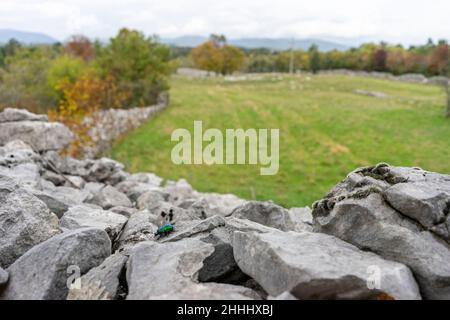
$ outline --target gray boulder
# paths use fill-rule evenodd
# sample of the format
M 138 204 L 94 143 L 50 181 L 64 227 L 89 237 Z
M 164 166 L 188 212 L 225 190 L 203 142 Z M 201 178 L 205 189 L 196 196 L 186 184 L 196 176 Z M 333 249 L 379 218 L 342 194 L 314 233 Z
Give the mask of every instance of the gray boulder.
M 198 194 L 199 198 L 196 202 L 193 203 L 192 208 L 200 214 L 202 209 L 206 214 L 207 218 L 208 217 L 215 215 L 227 216 L 231 214 L 233 210 L 242 205 L 247 201 L 241 199 L 234 195 L 230 194 L 204 193 Z
M 120 163 L 111 159 L 107 158 L 100 158 L 102 159 L 95 160 L 89 170 L 88 176 L 84 177 L 87 181 L 94 182 L 105 182 L 105 183 L 125 167 Z
M 160 207 L 162 203 L 166 201 L 166 197 L 165 194 L 158 190 L 154 190 L 152 191 L 148 191 L 139 196 L 139 197 L 136 202 L 136 207 L 140 210 L 148 209 L 149 211 L 154 212 Z
M 59 233 L 58 223 L 58 219 L 54 214 L 50 212 L 46 205 L 41 201 L 28 192 L 21 188 L 10 179 L 0 176 L 0 267 L 6 268 L 22 255 L 34 246 L 46 240 Z
M 61 123 L 55 123 L 31 121 L 27 120 L 28 121 L 12 122 L 6 122 L 0 123 L 0 146 L 14 140 L 21 140 L 34 148 L 37 152 L 52 150 L 59 150 L 64 148 L 69 145 L 74 138 L 73 133 Z
M 220 216 L 214 216 L 204 220 L 195 220 L 183 223 L 176 224 L 176 231 L 167 237 L 162 239 L 161 242 L 169 242 L 176 241 L 198 235 L 202 233 L 209 232 L 218 227 L 225 226 L 225 219 Z
M 295 223 L 299 221 L 305 224 L 312 225 L 313 223 L 312 209 L 308 207 L 303 207 L 305 208 L 293 208 L 289 209 L 289 215 L 291 219 Z
M 363 252 L 354 246 L 328 235 L 307 232 L 299 233 L 291 232 L 285 233 L 277 231 L 269 233 L 252 233 L 234 232 L 234 256 L 240 268 L 254 279 L 272 296 L 277 296 L 287 291 L 299 299 L 374 299 L 383 292 L 396 299 L 420 299 L 419 289 L 410 270 L 405 265 L 385 260 L 374 254 Z M 375 270 L 373 287 L 371 283 L 371 270 Z
M 144 183 L 135 181 L 133 180 L 127 179 L 114 186 L 119 190 L 119 191 L 127 195 L 128 198 L 133 202 L 137 202 L 140 196 L 147 192 L 151 192 L 155 191 L 155 188 L 155 187 L 149 184 Z M 159 190 L 159 188 L 157 189 L 156 190 Z
M 149 211 L 153 213 L 154 215 L 158 217 L 158 226 L 167 223 L 178 224 L 186 222 L 190 222 L 194 220 L 200 220 L 192 211 L 183 209 L 168 202 L 160 202 L 159 206 Z
M 128 300 L 141 300 L 156 299 L 161 296 L 175 293 L 187 286 L 189 286 L 196 282 L 198 271 L 203 267 L 202 261 L 214 251 L 213 246 L 197 239 L 192 239 L 188 238 L 180 241 L 161 244 L 153 242 L 146 242 L 136 245 L 132 251 L 130 258 L 127 265 L 127 282 L 129 287 Z
M 96 292 L 100 289 L 102 293 L 101 297 L 104 299 L 109 299 L 114 300 L 125 294 L 125 290 L 123 282 L 125 277 L 125 265 L 128 259 L 128 257 L 119 253 L 117 253 L 107 258 L 101 265 L 92 269 L 80 279 L 80 287 L 78 288 L 72 287 L 69 291 L 67 300 L 94 300 L 99 299 L 99 295 L 94 295 L 91 293 Z
M 0 296 L 0 300 L 61 300 L 66 298 L 70 285 L 71 267 L 79 271 L 80 275 L 84 274 L 89 270 L 101 264 L 111 253 L 111 243 L 107 234 L 103 230 L 92 228 L 86 228 L 63 233 L 56 236 L 36 246 L 30 250 L 8 268 L 10 279 L 6 287 Z
M 253 232 L 264 233 L 276 231 L 277 229 L 260 224 L 256 222 L 245 219 L 240 219 L 233 217 L 229 217 L 225 219 L 226 223 L 226 224 L 225 228 L 232 233 L 236 231 L 247 232 Z
M 104 209 L 109 209 L 113 207 L 119 207 L 117 206 L 128 207 L 133 207 L 131 202 L 126 195 L 119 191 L 115 187 L 107 185 L 98 192 L 94 194 L 93 198 L 87 202 L 100 206 Z
M 115 249 L 124 249 L 125 247 L 132 246 L 139 242 L 154 240 L 154 234 L 158 228 L 158 216 L 151 214 L 149 211 L 145 210 L 134 213 L 128 220 L 115 244 Z
M 44 169 L 43 171 L 42 169 L 41 175 L 42 179 L 44 179 L 52 183 L 53 183 L 54 186 L 61 186 L 65 184 L 66 182 L 66 180 L 63 175 L 58 174 L 52 171 Z
M 58 187 L 53 188 L 55 189 L 45 190 L 46 191 L 51 192 L 56 198 L 71 205 L 80 204 L 86 201 L 90 197 L 90 193 L 84 190 L 80 190 L 75 188 L 69 187 L 62 186 Z
M 5 108 L 0 114 L 0 123 L 8 122 L 29 121 L 36 121 L 47 122 L 49 118 L 45 115 L 37 115 L 30 112 L 25 109 Z
M 156 187 L 160 187 L 163 180 L 164 179 L 152 173 L 135 173 L 130 176 L 130 180 L 150 185 Z
M 299 228 L 299 227 L 295 225 L 290 216 L 289 211 L 271 202 L 264 202 L 250 201 L 239 207 L 233 210 L 232 215 L 233 217 L 241 219 L 246 219 L 262 224 L 266 226 L 275 228 L 284 231 L 295 230 Z M 298 221 L 298 224 L 301 225 L 301 221 Z
M 450 210 L 450 179 L 444 186 L 437 184 L 427 182 L 405 183 L 396 184 L 383 191 L 383 195 L 386 200 L 392 207 L 406 216 L 420 223 L 425 228 L 430 228 L 445 221 L 446 217 Z
M 392 167 L 382 164 L 372 167 L 359 169 L 352 173 L 329 193 L 326 198 L 315 204 L 313 210 L 315 230 L 333 235 L 362 249 L 371 251 L 387 259 L 407 265 L 412 271 L 418 282 L 423 297 L 429 299 L 450 299 L 450 246 L 445 241 L 445 232 L 440 239 L 439 229 L 443 222 L 440 217 L 446 211 L 445 196 L 450 185 L 450 176 L 427 172 L 417 168 Z
M 21 163 L 9 168 L 7 167 L 0 166 L 0 175 L 6 176 L 14 180 L 23 187 L 34 189 L 41 189 L 41 183 L 42 183 L 40 175 L 40 167 L 35 163 L 28 162 L 30 163 Z
M 73 175 L 82 177 L 86 177 L 90 174 L 89 170 L 92 166 L 95 160 L 83 160 L 75 159 L 71 157 L 64 157 L 60 156 L 57 152 L 53 151 L 48 151 L 43 156 L 44 164 L 46 164 L 48 170 L 52 171 L 56 170 L 57 174 L 58 173 Z
M 0 165 L 2 166 L 11 167 L 20 164 L 25 163 L 34 162 L 38 161 L 39 157 L 33 150 L 30 146 L 19 140 L 15 140 L 10 142 L 9 142 L 4 146 L 0 148 Z
M 216 228 L 208 236 L 199 239 L 214 246 L 214 250 L 211 255 L 204 259 L 202 268 L 198 271 L 198 281 L 205 283 L 213 282 L 239 285 L 246 284 L 252 279 L 249 276 L 242 272 L 234 259 L 233 248 L 227 236 L 224 238 L 222 232 L 216 232 L 221 228 Z
M 69 187 L 71 187 L 79 189 L 83 189 L 86 183 L 84 179 L 82 177 L 71 175 L 65 175 L 64 177 L 65 179 L 64 186 Z
M 71 230 L 88 227 L 94 227 L 106 231 L 113 241 L 118 236 L 121 230 L 122 230 L 128 219 L 122 215 L 117 214 L 109 211 L 103 210 L 99 207 L 84 205 L 79 205 L 70 208 L 60 220 L 60 227 Z
M 164 189 L 164 191 L 168 193 L 169 197 L 168 201 L 177 206 L 179 204 L 188 199 L 191 199 L 195 197 L 195 193 L 191 185 L 184 179 L 180 179 L 178 182 L 168 181 Z
M 79 205 L 88 200 L 91 195 L 85 190 L 81 190 L 69 187 L 49 187 L 51 188 L 46 188 L 42 191 L 34 189 L 31 190 L 31 193 L 46 204 L 50 211 L 56 214 L 60 219 L 69 208 L 74 206 Z
M 118 206 L 119 207 L 114 207 L 109 210 L 110 211 L 121 215 L 127 218 L 130 218 L 133 214 L 137 212 L 138 210 L 135 208 L 126 207 Z
M 308 207 L 304 207 L 306 208 L 291 208 L 288 212 L 289 218 L 294 226 L 293 230 L 291 231 L 302 232 L 307 231 L 312 232 L 313 230 L 312 223 L 313 219 L 312 214 L 312 210 Z
M 188 238 L 180 241 L 161 244 L 152 242 L 145 242 L 138 245 L 132 251 L 127 267 L 127 280 L 129 287 L 128 300 L 167 299 L 246 299 L 259 299 L 258 295 L 250 289 L 234 285 L 210 283 L 198 283 L 198 272 L 202 268 L 204 260 L 213 253 L 214 249 L 212 245 L 197 239 Z
M 41 191 L 33 189 L 32 194 L 40 200 L 45 203 L 52 213 L 53 212 L 60 219 L 69 208 L 70 206 L 76 204 L 72 200 L 63 196 L 59 196 L 55 194 L 50 192 Z

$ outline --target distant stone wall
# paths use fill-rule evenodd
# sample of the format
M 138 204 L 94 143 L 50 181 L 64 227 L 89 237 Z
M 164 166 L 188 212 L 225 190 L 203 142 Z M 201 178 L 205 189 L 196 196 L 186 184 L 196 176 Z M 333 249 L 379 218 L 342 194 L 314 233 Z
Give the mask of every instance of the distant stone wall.
M 167 99 L 164 99 L 156 105 L 147 107 L 138 107 L 130 109 L 110 109 L 100 111 L 93 116 L 85 119 L 84 121 L 90 125 L 93 121 L 93 126 L 89 133 L 93 143 L 92 146 L 86 147 L 83 153 L 85 158 L 94 158 L 99 156 L 109 150 L 113 141 L 122 135 L 138 127 L 166 107 L 168 103 Z
M 178 68 L 177 71 L 177 75 L 186 76 L 186 77 L 195 78 L 201 78 L 212 77 L 216 77 L 217 75 L 215 72 L 203 70 L 192 68 L 186 68 L 182 67 L 184 68 Z
M 390 73 L 384 72 L 376 72 L 358 71 L 343 69 L 338 69 L 336 70 L 325 70 L 319 71 L 319 74 L 330 75 L 338 75 L 355 76 L 376 78 L 383 79 L 401 81 L 413 83 L 429 84 L 434 85 L 439 85 L 449 81 L 449 79 L 445 77 L 440 76 L 430 77 L 429 78 L 421 74 L 415 74 L 413 73 L 409 74 L 405 74 L 397 76 Z

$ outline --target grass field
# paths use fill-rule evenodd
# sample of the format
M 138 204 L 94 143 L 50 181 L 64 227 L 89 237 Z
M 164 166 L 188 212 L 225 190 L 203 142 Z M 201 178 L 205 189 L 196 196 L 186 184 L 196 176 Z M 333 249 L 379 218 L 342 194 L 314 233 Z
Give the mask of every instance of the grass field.
M 444 93 L 437 87 L 366 78 L 341 76 L 278 76 L 268 75 L 258 80 L 229 82 L 219 79 L 190 79 L 174 77 L 171 84 L 171 105 L 143 126 L 116 142 L 112 150 L 112 157 L 126 164 L 130 172 L 151 171 L 167 179 L 186 178 L 197 190 L 226 193 L 233 193 L 247 199 L 272 200 L 287 207 L 311 205 L 356 167 L 385 162 L 395 165 L 418 166 L 428 170 L 450 173 L 450 120 L 444 117 Z M 170 139 L 172 131 L 177 128 L 193 129 L 193 120 L 203 120 L 203 128 L 218 128 L 222 130 L 229 128 L 280 128 L 280 170 L 276 176 L 259 176 L 259 166 L 192 166 L 172 164 L 170 157 L 174 143 Z M 389 96 L 384 99 L 354 94 L 355 89 L 382 92 Z

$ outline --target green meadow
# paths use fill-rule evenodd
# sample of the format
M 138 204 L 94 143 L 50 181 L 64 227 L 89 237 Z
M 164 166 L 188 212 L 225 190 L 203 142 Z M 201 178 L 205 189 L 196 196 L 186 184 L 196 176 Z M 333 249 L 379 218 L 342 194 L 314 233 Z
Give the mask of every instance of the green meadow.
M 232 193 L 247 199 L 270 200 L 287 207 L 306 206 L 321 198 L 338 182 L 355 168 L 385 162 L 393 165 L 416 166 L 433 171 L 450 173 L 450 120 L 444 117 L 445 94 L 439 87 L 360 77 L 322 75 L 316 76 L 298 75 L 294 76 L 264 75 L 242 81 L 227 81 L 223 78 L 193 79 L 174 76 L 171 81 L 171 102 L 168 108 L 161 112 L 141 127 L 118 140 L 111 150 L 111 156 L 127 165 L 127 169 L 133 172 L 150 171 L 169 180 L 185 178 L 199 191 L 209 192 Z M 203 129 L 216 128 L 224 131 L 229 128 L 280 129 L 280 161 L 278 174 L 273 176 L 260 176 L 260 165 L 174 165 L 171 160 L 171 152 L 176 143 L 171 141 L 171 133 L 178 128 L 185 128 L 192 131 L 194 119 L 203 121 Z M 387 97 L 379 98 L 356 94 L 355 89 L 384 93 Z

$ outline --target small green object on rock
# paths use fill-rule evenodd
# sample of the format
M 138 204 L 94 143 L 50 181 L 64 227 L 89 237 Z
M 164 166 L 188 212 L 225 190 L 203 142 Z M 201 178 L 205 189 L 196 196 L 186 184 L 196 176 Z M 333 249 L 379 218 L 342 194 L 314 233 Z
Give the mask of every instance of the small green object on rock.
M 175 227 L 171 224 L 165 224 L 165 225 L 161 227 L 155 232 L 155 236 L 161 236 L 159 237 L 166 236 L 172 232 L 175 231 Z

